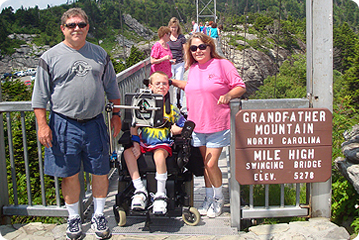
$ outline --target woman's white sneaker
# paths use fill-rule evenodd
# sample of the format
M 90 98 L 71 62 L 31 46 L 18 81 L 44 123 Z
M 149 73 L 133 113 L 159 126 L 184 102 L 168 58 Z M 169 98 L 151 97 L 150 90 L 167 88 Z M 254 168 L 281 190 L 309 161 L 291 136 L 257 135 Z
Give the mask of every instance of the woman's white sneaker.
M 219 198 L 221 199 L 215 198 L 214 199 L 212 203 L 207 212 L 207 216 L 210 218 L 213 218 L 218 216 L 222 214 L 223 210 L 224 202 L 224 198 Z
M 198 210 L 200 214 L 200 215 L 205 216 L 203 215 L 207 215 L 207 212 L 211 205 L 213 201 L 213 198 L 207 198 L 207 195 L 204 199 L 204 200 L 201 206 Z

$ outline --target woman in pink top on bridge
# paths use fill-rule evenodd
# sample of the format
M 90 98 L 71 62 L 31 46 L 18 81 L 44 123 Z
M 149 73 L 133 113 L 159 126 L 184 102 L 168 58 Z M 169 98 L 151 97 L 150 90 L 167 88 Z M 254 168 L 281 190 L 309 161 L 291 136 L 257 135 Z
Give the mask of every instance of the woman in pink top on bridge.
M 212 38 L 202 33 L 195 33 L 189 39 L 185 47 L 186 57 L 186 65 L 190 66 L 188 77 L 188 81 L 172 80 L 174 86 L 184 89 L 187 99 L 188 119 L 194 121 L 196 125 L 193 135 L 193 146 L 199 147 L 204 160 L 205 169 L 204 175 L 206 190 L 206 196 L 199 212 L 203 215 L 210 217 L 217 217 L 223 212 L 224 198 L 222 191 L 222 174 L 218 163 L 223 147 L 230 145 L 230 110 L 229 103 L 231 99 L 239 98 L 246 92 L 245 85 L 233 64 L 219 55 L 216 51 L 215 44 Z
M 161 26 L 158 30 L 158 34 L 159 40 L 152 46 L 151 53 L 150 58 L 151 56 L 151 70 L 150 75 L 155 72 L 157 71 L 161 71 L 167 74 L 169 79 L 172 75 L 171 69 L 172 53 L 168 44 L 166 43 L 171 40 L 170 39 L 171 32 L 169 27 L 163 26 Z

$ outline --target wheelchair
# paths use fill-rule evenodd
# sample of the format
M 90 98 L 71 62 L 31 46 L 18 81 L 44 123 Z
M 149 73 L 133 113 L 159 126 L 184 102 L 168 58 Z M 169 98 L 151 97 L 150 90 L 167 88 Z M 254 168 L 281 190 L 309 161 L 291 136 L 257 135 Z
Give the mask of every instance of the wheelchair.
M 198 148 L 194 148 L 190 145 L 191 137 L 194 127 L 194 123 L 190 121 L 186 121 L 181 134 L 173 137 L 174 143 L 172 147 L 173 155 L 166 159 L 168 178 L 166 182 L 167 200 L 167 213 L 163 216 L 174 217 L 182 216 L 183 221 L 188 225 L 195 226 L 200 222 L 201 216 L 197 209 L 193 207 L 193 196 L 194 192 L 193 175 L 199 176 L 203 176 L 204 167 L 203 160 Z M 142 211 L 131 210 L 131 202 L 135 189 L 127 169 L 125 160 L 123 156 L 119 157 L 118 171 L 119 175 L 118 190 L 115 199 L 115 204 L 113 207 L 115 218 L 118 226 L 126 226 L 127 216 L 146 216 L 146 218 L 144 230 L 150 230 L 151 217 L 154 216 L 151 210 L 153 199 L 150 194 L 156 192 L 157 184 L 155 177 L 156 171 L 156 167 L 153 158 L 153 153 L 149 152 L 141 155 L 137 160 L 138 168 L 142 179 L 145 183 L 149 195 L 146 208 Z M 118 142 L 126 149 L 132 146 L 130 131 L 128 130 L 132 123 L 131 122 L 136 115 L 136 111 L 129 109 L 125 109 L 125 117 L 123 121 L 123 134 Z M 125 99 L 126 105 L 139 105 L 144 106 L 143 102 L 133 101 L 134 98 L 139 97 L 148 100 L 151 98 L 151 94 L 138 93 L 136 94 L 126 94 Z M 165 104 L 169 106 L 169 96 L 165 95 Z M 152 121 L 155 127 L 157 121 Z M 163 98 L 159 103 L 163 105 Z M 156 118 L 155 113 L 152 117 Z M 161 121 L 163 121 L 163 112 Z

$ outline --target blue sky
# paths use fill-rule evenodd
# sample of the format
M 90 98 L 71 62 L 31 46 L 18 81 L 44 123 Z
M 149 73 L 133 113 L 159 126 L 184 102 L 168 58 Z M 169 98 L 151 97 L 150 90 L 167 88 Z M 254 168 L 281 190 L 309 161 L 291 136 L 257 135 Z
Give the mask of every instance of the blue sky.
M 63 4 L 67 3 L 67 0 L 0 0 L 0 9 L 2 9 L 5 7 L 12 6 L 12 8 L 16 10 L 22 6 L 25 8 L 34 7 L 37 5 L 41 9 L 47 8 L 47 5 L 54 6 Z M 70 0 L 69 0 L 70 2 L 72 1 Z

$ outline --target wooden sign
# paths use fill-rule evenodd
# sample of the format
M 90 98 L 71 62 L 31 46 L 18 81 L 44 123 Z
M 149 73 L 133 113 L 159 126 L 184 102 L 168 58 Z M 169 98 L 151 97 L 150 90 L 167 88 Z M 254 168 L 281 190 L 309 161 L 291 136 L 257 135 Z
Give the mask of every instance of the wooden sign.
M 300 108 L 302 109 L 274 109 L 252 110 L 240 110 L 236 116 L 236 178 L 239 183 L 243 185 L 250 184 L 269 184 L 323 182 L 329 179 L 331 175 L 332 131 L 332 113 L 327 109 Z

